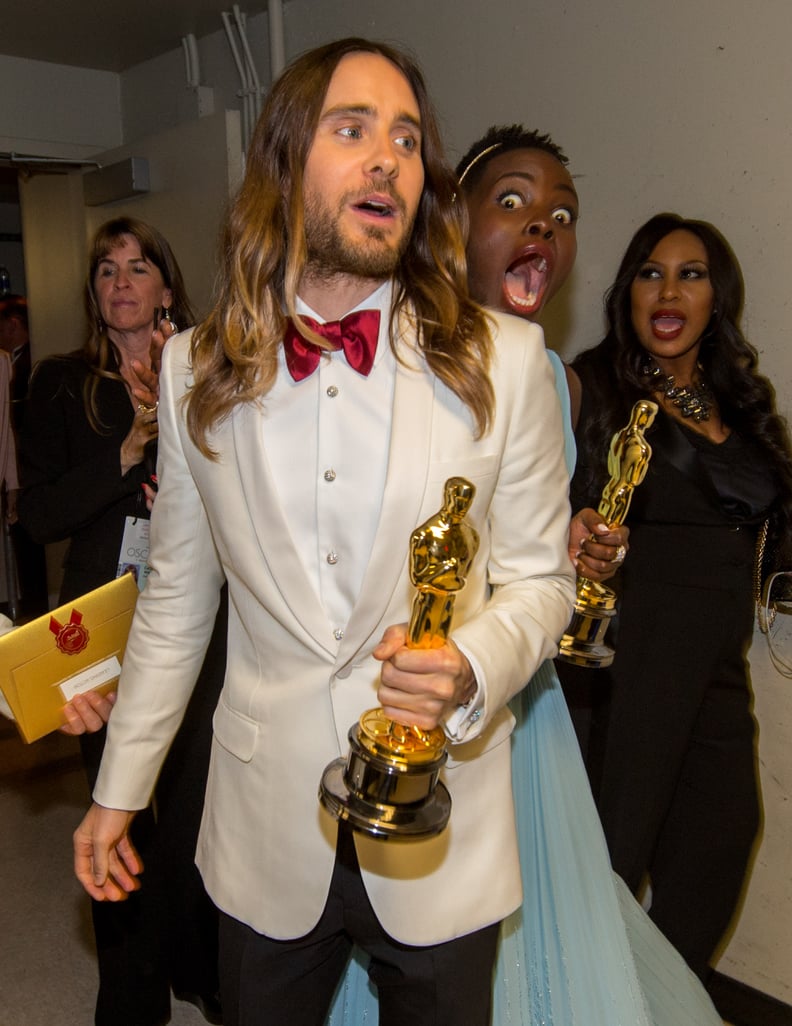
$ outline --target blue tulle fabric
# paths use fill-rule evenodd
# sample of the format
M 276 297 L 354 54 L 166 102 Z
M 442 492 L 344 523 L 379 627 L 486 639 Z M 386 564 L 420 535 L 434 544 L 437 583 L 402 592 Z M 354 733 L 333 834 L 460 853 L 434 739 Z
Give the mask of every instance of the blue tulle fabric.
M 611 869 L 607 848 L 566 704 L 552 662 L 545 662 L 511 705 L 517 721 L 512 740 L 512 765 L 524 898 L 521 908 L 503 923 L 493 986 L 493 1025 L 499 1026 L 721 1026 L 722 1022 L 702 986 Z M 378 1020 L 376 992 L 367 979 L 365 956 L 355 952 L 336 994 L 327 1026 L 374 1026 Z M 569 425 L 569 405 L 563 364 L 550 352 L 566 424 Z M 567 467 L 574 467 L 574 441 L 570 427 L 566 430 Z

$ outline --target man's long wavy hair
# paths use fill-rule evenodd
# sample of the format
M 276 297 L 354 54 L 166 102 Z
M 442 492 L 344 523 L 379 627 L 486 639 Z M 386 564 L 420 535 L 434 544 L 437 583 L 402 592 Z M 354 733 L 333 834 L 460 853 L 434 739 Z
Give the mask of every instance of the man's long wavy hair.
M 207 319 L 194 331 L 191 353 L 194 384 L 187 397 L 187 424 L 191 438 L 206 457 L 214 457 L 207 434 L 239 404 L 261 400 L 273 385 L 287 316 L 296 317 L 295 298 L 307 261 L 303 195 L 304 170 L 331 78 L 343 57 L 358 53 L 378 55 L 390 61 L 408 80 L 419 107 L 425 182 L 410 241 L 397 266 L 390 335 L 402 310 L 415 317 L 418 343 L 430 368 L 470 409 L 480 434 L 487 430 L 494 410 L 494 395 L 488 375 L 491 345 L 486 313 L 468 297 L 466 284 L 464 204 L 455 204 L 456 179 L 445 161 L 439 131 L 421 72 L 409 57 L 388 45 L 350 37 L 315 49 L 296 59 L 274 84 L 256 127 L 248 154 L 245 178 L 227 216 L 223 234 L 216 304 Z
M 620 264 L 615 281 L 606 294 L 605 305 L 608 332 L 599 346 L 581 353 L 572 364 L 597 400 L 597 413 L 578 439 L 579 466 L 596 469 L 583 487 L 594 494 L 607 478 L 605 458 L 612 435 L 625 423 L 634 402 L 652 392 L 643 370 L 647 357 L 632 324 L 631 285 L 659 242 L 674 231 L 684 230 L 698 237 L 706 249 L 713 296 L 713 314 L 701 341 L 698 358 L 703 378 L 714 393 L 723 423 L 762 448 L 771 464 L 778 490 L 778 503 L 771 521 L 774 553 L 780 564 L 788 566 L 792 557 L 792 451 L 787 423 L 777 412 L 774 391 L 768 379 L 759 373 L 757 351 L 744 337 L 739 325 L 744 297 L 743 279 L 737 259 L 721 233 L 708 222 L 683 218 L 673 213 L 656 214 L 635 233 Z
M 88 335 L 81 349 L 74 355 L 85 362 L 89 369 L 83 389 L 83 399 L 88 420 L 94 430 L 102 434 L 108 427 L 101 423 L 97 402 L 97 390 L 102 379 L 123 380 L 118 370 L 119 361 L 99 308 L 94 285 L 99 263 L 117 246 L 123 243 L 125 236 L 131 236 L 138 242 L 142 256 L 160 271 L 165 287 L 171 290 L 173 299 L 168 313 L 175 323 L 183 329 L 195 323 L 195 317 L 189 302 L 179 266 L 168 242 L 159 231 L 141 220 L 131 217 L 118 217 L 104 223 L 97 230 L 90 246 L 88 271 L 85 285 L 84 298 L 88 329 Z

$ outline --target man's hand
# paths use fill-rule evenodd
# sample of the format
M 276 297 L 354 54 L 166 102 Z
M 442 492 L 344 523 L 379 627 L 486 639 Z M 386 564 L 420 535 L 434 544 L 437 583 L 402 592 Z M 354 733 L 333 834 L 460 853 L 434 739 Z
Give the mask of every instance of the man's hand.
M 569 556 L 579 574 L 595 581 L 606 581 L 614 575 L 623 562 L 628 550 L 629 529 L 624 525 L 611 528 L 603 522 L 602 518 L 596 510 L 586 507 L 571 518 L 569 536 Z
M 473 697 L 476 689 L 475 677 L 467 659 L 452 641 L 448 640 L 436 648 L 428 649 L 406 648 L 407 624 L 389 627 L 373 653 L 374 657 L 383 662 L 378 697 L 380 704 L 387 716 L 399 723 L 417 726 L 424 730 L 434 729 L 440 722 Z
M 141 886 L 137 877 L 143 870 L 143 864 L 128 836 L 128 830 L 134 816 L 134 812 L 105 808 L 94 803 L 73 835 L 75 874 L 89 895 L 96 900 L 122 901 Z
M 64 725 L 60 727 L 60 732 L 69 735 L 78 735 L 95 732 L 101 729 L 107 722 L 117 697 L 117 691 L 104 694 L 91 690 L 77 695 L 68 703 L 64 706 L 62 711 L 65 721 Z

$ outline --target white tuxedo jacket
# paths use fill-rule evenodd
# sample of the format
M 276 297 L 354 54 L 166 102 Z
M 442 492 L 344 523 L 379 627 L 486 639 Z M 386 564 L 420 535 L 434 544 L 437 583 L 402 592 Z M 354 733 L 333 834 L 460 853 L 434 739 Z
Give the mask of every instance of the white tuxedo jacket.
M 442 942 L 500 920 L 521 903 L 510 778 L 510 735 L 514 719 L 505 704 L 555 650 L 571 614 L 574 575 L 566 553 L 569 514 L 560 409 L 540 329 L 515 318 L 498 315 L 492 376 L 498 403 L 491 432 L 476 441 L 469 411 L 428 370 L 406 337 L 399 338 L 397 350 L 408 366 L 398 366 L 387 477 L 372 557 L 343 639 L 338 642 L 301 561 L 268 469 L 268 451 L 279 439 L 265 436 L 257 405 L 240 405 L 210 438 L 218 460 L 203 458 L 188 437 L 179 400 L 190 383 L 189 336 L 179 336 L 166 347 L 161 380 L 159 492 L 150 529 L 152 574 L 138 604 L 95 798 L 101 805 L 131 810 L 147 805 L 162 759 L 183 713 L 210 635 L 222 579 L 229 583 L 230 613 L 226 681 L 214 719 L 215 740 L 197 859 L 209 892 L 219 908 L 273 938 L 293 938 L 309 932 L 322 914 L 334 864 L 336 824 L 316 797 L 324 766 L 348 750 L 347 732 L 363 710 L 376 706 L 380 667 L 370 654 L 387 626 L 409 619 L 408 541 L 412 530 L 440 508 L 446 478 L 463 475 L 477 486 L 469 518 L 482 540 L 465 588 L 456 599 L 452 636 L 483 668 L 483 712 L 451 754 L 442 776 L 454 801 L 449 826 L 439 838 L 407 843 L 357 838 L 358 854 L 369 898 L 385 930 L 401 942 L 419 945 Z

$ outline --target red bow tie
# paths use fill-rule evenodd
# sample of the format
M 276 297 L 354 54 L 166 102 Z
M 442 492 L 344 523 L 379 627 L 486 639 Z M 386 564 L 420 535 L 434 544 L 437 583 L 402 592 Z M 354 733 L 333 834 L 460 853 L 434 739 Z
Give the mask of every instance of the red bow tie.
M 315 332 L 328 341 L 333 350 L 343 349 L 348 364 L 363 376 L 368 376 L 372 368 L 376 351 L 379 331 L 380 315 L 379 310 L 364 310 L 349 314 L 341 320 L 321 324 L 308 317 L 302 318 Z M 302 337 L 290 318 L 285 331 L 284 344 L 287 366 L 292 378 L 298 382 L 311 375 L 317 369 L 323 349 Z

